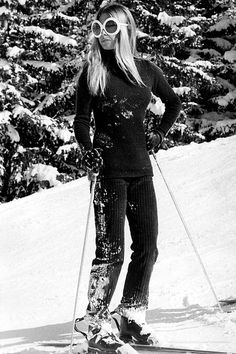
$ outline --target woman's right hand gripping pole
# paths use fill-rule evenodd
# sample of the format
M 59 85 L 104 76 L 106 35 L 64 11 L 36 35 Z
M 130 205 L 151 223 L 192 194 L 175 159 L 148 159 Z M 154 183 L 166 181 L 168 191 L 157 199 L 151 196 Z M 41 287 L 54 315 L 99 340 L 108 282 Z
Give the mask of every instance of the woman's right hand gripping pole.
M 81 167 L 86 171 L 88 175 L 88 179 L 91 181 L 95 181 L 103 164 L 103 159 L 101 155 L 102 149 L 100 148 L 92 148 L 92 149 L 85 151 L 85 152 L 82 157 L 81 162 Z

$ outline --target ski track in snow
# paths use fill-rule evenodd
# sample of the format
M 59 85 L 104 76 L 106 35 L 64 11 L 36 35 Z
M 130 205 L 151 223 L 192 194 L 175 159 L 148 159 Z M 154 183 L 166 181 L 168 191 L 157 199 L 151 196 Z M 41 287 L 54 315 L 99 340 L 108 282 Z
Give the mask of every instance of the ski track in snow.
M 53 345 L 70 339 L 74 301 L 89 200 L 89 183 L 85 177 L 76 181 L 17 200 L 0 205 L 0 332 L 0 353 L 65 353 L 66 349 Z M 236 298 L 236 169 L 236 135 L 201 144 L 192 144 L 158 152 L 157 158 L 164 175 L 176 199 L 212 282 L 219 299 Z M 236 351 L 236 310 L 230 313 L 222 313 L 217 309 L 216 302 L 207 282 L 158 169 L 153 162 L 154 177 L 159 209 L 159 237 L 158 241 L 159 255 L 153 274 L 150 287 L 150 304 L 147 319 L 158 334 L 162 345 L 196 348 L 200 349 Z M 86 298 L 90 266 L 94 253 L 94 227 L 92 222 L 90 229 L 79 296 L 77 315 L 83 316 L 87 303 Z M 126 223 L 126 261 L 111 305 L 111 309 L 117 306 L 121 297 L 124 279 L 130 254 L 130 235 Z

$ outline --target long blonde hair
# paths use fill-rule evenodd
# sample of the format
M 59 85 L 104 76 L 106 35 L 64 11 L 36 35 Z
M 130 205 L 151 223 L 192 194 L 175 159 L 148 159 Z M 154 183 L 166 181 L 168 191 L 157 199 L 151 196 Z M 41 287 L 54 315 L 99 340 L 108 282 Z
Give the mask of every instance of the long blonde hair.
M 129 26 L 122 26 L 116 41 L 115 49 L 114 50 L 117 63 L 120 68 L 126 75 L 129 81 L 134 84 L 143 85 L 144 84 L 140 76 L 134 61 L 134 57 L 136 54 L 136 27 L 134 19 L 127 7 L 117 3 L 114 3 L 106 5 L 99 10 L 95 19 L 99 19 L 102 14 L 107 14 L 112 17 L 115 17 L 118 21 L 128 23 Z M 88 54 L 88 70 L 87 79 L 90 92 L 94 95 L 101 93 L 103 94 L 106 87 L 108 74 L 107 69 L 102 60 L 100 43 L 96 37 L 94 37 Z

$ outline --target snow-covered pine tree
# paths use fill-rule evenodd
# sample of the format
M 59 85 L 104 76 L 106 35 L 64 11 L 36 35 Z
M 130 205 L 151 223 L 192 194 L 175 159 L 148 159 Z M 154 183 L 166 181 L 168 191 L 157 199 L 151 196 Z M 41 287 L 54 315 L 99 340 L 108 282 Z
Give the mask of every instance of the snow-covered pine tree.
M 183 110 L 178 121 L 171 130 L 166 141 L 167 146 L 172 146 L 178 143 L 188 143 L 192 141 L 208 141 L 217 137 L 235 134 L 236 128 L 236 122 L 235 105 L 236 101 L 235 90 L 235 48 L 236 9 L 234 1 L 155 1 L 148 3 L 144 1 L 128 1 L 122 1 L 132 7 L 140 30 L 138 45 L 138 50 L 158 64 L 164 72 L 177 94 L 179 94 L 183 103 Z
M 1 27 L 0 40 L 0 137 L 1 141 L 0 158 L 0 201 L 7 201 L 30 194 L 41 188 L 45 188 L 76 178 L 83 173 L 76 166 L 80 155 L 73 133 L 72 124 L 74 115 L 75 89 L 78 73 L 86 54 L 90 24 L 94 14 L 100 6 L 111 1 L 101 0 L 54 0 L 50 2 L 43 0 L 2 0 L 0 7 L 0 23 Z M 183 102 L 183 109 L 179 118 L 165 140 L 163 148 L 193 141 L 199 142 L 235 133 L 236 121 L 235 112 L 235 63 L 236 59 L 235 34 L 235 2 L 224 0 L 193 1 L 133 0 L 117 1 L 129 7 L 134 15 L 138 26 L 138 49 L 141 54 L 158 64 Z M 164 107 L 158 98 L 154 97 L 146 119 L 147 129 L 151 129 L 161 119 Z
M 0 13 L 6 20 L 1 29 L 3 35 L 0 48 L 1 57 L 0 62 L 0 72 L 2 80 L 0 87 L 0 134 L 2 148 L 0 152 L 0 180 L 1 201 L 8 201 L 14 198 L 30 194 L 38 189 L 57 185 L 58 181 L 65 182 L 78 177 L 84 173 L 76 167 L 80 153 L 74 138 L 72 126 L 74 110 L 76 76 L 80 68 L 86 49 L 85 33 L 87 29 L 86 24 L 91 14 L 92 7 L 84 1 L 83 12 L 77 2 L 71 3 L 55 1 L 50 2 L 42 1 L 22 1 L 6 0 L 0 9 Z

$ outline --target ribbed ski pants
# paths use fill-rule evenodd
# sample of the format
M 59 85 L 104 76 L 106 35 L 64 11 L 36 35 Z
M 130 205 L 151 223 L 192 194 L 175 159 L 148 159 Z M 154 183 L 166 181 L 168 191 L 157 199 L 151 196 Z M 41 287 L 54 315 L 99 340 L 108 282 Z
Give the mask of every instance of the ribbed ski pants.
M 89 305 L 88 303 L 87 313 L 98 318 L 104 318 L 107 314 L 109 305 L 116 286 L 124 259 L 124 230 L 125 218 L 127 215 L 132 241 L 131 249 L 132 249 L 131 260 L 129 264 L 123 291 L 123 295 L 119 307 L 130 308 L 141 308 L 146 309 L 148 304 L 149 284 L 151 275 L 158 253 L 156 244 L 158 231 L 158 224 L 156 198 L 152 179 L 151 175 L 142 177 L 128 178 L 100 178 L 97 182 L 95 189 L 94 203 L 96 234 L 96 253 L 95 258 L 92 263 L 88 293 Z

